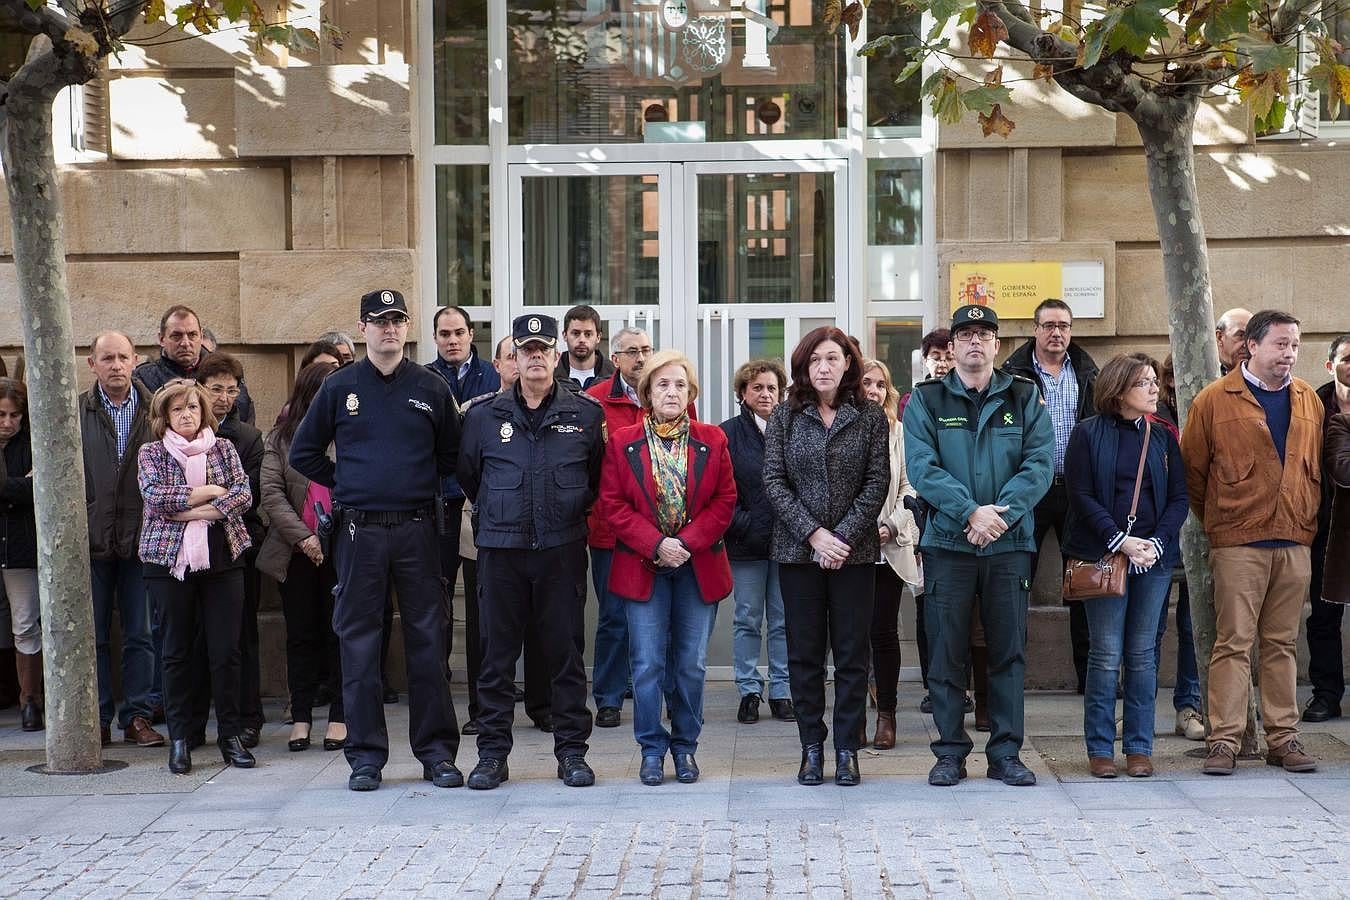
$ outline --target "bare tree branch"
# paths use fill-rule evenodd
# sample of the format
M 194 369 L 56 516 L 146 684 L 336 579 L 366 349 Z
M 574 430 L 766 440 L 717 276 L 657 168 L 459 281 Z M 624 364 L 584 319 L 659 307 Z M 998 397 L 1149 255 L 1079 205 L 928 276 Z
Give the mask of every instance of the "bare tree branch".
M 56 10 L 48 6 L 42 6 L 35 10 L 23 0 L 0 0 L 0 25 L 8 29 L 32 35 L 45 34 L 56 44 L 65 40 L 65 35 L 75 23 Z

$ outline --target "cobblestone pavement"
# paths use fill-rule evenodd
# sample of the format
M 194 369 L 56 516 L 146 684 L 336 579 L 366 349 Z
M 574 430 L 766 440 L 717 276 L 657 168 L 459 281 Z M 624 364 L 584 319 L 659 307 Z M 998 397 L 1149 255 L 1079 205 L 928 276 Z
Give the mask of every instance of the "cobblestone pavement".
M 231 770 L 198 751 L 199 784 L 167 775 L 162 751 L 115 746 L 107 754 L 131 763 L 124 775 L 27 780 L 17 760 L 31 758 L 42 737 L 21 733 L 6 712 L 0 719 L 0 897 L 196 896 L 210 893 L 266 896 L 583 897 L 1132 897 L 1293 895 L 1318 898 L 1350 894 L 1350 752 L 1350 722 L 1317 726 L 1326 755 L 1318 774 L 1297 776 L 1245 760 L 1233 778 L 1206 778 L 1176 751 L 1155 779 L 1095 781 L 1076 771 L 1064 738 L 1081 727 L 1081 699 L 1067 694 L 1028 697 L 1029 745 L 1022 756 L 1041 779 L 1035 788 L 1009 788 L 987 779 L 977 749 L 966 781 L 954 789 L 926 785 L 928 723 L 914 711 L 901 714 L 898 750 L 864 754 L 862 787 L 796 786 L 796 732 L 788 723 L 735 724 L 735 691 L 710 687 L 708 720 L 699 756 L 705 774 L 698 784 L 643 787 L 636 780 L 638 757 L 629 727 L 596 731 L 590 756 L 600 779 L 593 788 L 567 789 L 556 780 L 549 735 L 518 727 L 510 781 L 497 791 L 437 790 L 424 782 L 405 745 L 406 707 L 391 707 L 390 732 L 395 744 L 382 789 L 370 794 L 349 793 L 341 753 L 286 753 L 284 725 L 268 725 L 255 771 Z M 1159 744 L 1186 750 L 1168 737 L 1166 702 L 1159 703 Z M 459 759 L 466 769 L 476 755 L 467 743 Z

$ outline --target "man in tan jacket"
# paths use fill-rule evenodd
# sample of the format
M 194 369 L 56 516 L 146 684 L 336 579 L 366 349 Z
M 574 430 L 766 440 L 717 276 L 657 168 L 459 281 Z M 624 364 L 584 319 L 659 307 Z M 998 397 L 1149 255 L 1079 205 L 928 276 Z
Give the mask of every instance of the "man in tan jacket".
M 1210 562 L 1215 582 L 1216 638 L 1210 662 L 1208 694 L 1211 729 L 1205 774 L 1231 775 L 1246 719 L 1252 646 L 1259 641 L 1262 719 L 1268 744 L 1267 763 L 1294 772 L 1314 771 L 1317 763 L 1304 749 L 1298 735 L 1299 712 L 1296 700 L 1296 638 L 1310 577 L 1310 545 L 1315 535 L 1320 492 L 1322 405 L 1311 385 L 1291 375 L 1299 350 L 1299 320 L 1286 313 L 1266 309 L 1251 316 L 1245 337 L 1249 358 L 1200 393 L 1192 405 L 1181 443 L 1192 510 L 1205 528 L 1211 547 Z

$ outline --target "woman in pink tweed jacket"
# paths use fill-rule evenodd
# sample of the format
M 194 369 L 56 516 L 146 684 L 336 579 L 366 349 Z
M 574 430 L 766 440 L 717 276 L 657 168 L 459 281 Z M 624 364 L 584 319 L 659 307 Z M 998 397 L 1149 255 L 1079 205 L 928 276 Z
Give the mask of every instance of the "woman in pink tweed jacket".
M 169 770 L 177 775 L 191 771 L 189 740 L 193 688 L 192 657 L 198 634 L 204 634 L 217 719 L 218 745 L 225 763 L 249 769 L 256 761 L 240 741 L 239 710 L 240 623 L 244 591 L 243 552 L 250 544 L 242 516 L 251 503 L 249 482 L 233 444 L 214 435 L 216 423 L 206 391 L 194 381 L 179 378 L 161 387 L 150 401 L 151 432 L 158 439 L 142 446 L 138 458 L 138 480 L 145 506 L 139 547 L 147 591 L 160 616 L 165 710 L 170 739 Z

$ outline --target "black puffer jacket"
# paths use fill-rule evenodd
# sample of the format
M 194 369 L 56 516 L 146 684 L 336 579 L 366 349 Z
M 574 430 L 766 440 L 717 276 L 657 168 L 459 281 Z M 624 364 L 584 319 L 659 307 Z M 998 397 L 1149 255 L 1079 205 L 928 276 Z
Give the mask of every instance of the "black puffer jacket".
M 218 436 L 230 441 L 236 448 L 243 468 L 249 479 L 252 500 L 248 509 L 242 516 L 252 543 L 250 550 L 256 554 L 256 548 L 260 548 L 266 535 L 266 529 L 260 513 L 261 483 L 261 467 L 264 454 L 264 439 L 260 431 L 252 425 L 239 419 L 237 407 L 229 412 L 224 420 L 220 422 L 216 432 Z
M 33 569 L 37 567 L 35 511 L 31 473 L 33 465 L 29 431 L 26 425 L 5 446 L 2 454 L 3 468 L 0 472 L 0 568 L 15 569 Z
M 770 556 L 774 517 L 773 509 L 763 487 L 765 440 L 755 420 L 755 414 L 742 403 L 740 414 L 722 423 L 720 427 L 727 434 L 737 493 L 733 518 L 725 536 L 728 557 L 733 561 L 767 560 Z

